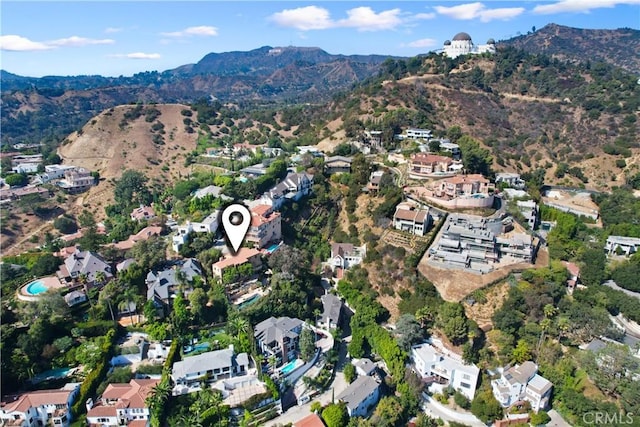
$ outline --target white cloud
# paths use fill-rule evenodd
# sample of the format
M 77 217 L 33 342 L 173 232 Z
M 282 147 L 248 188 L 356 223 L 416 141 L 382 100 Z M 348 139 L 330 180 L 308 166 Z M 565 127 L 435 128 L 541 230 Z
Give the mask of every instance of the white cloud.
M 125 29 L 118 27 L 108 27 L 103 31 L 108 34 L 117 33 L 122 31 Z
M 508 20 L 520 15 L 525 11 L 526 8 L 518 7 L 516 8 L 502 8 L 490 9 L 484 10 L 480 12 L 480 20 L 483 22 L 489 22 L 493 20 Z
M 116 42 L 111 39 L 93 39 L 76 36 L 71 36 L 71 37 L 54 40 L 46 42 L 47 45 L 56 47 L 60 46 L 79 47 L 91 45 L 97 45 L 112 44 Z
M 5 35 L 0 37 L 0 50 L 11 51 L 35 51 L 52 49 L 53 47 L 41 42 L 37 42 L 21 36 L 15 35 Z
M 160 33 L 164 36 L 169 37 L 178 37 L 201 36 L 218 36 L 218 28 L 211 26 L 195 26 L 193 27 L 189 27 L 185 29 L 180 31 Z
M 440 6 L 435 6 L 436 12 L 440 14 L 454 19 L 465 20 L 479 19 L 483 22 L 489 22 L 496 19 L 503 20 L 509 20 L 521 14 L 526 10 L 523 7 L 487 9 L 483 3 L 479 2 L 474 2 L 450 7 Z
M 436 46 L 437 42 L 435 39 L 427 38 L 423 39 L 421 39 L 413 41 L 407 44 L 408 47 L 417 48 L 427 48 L 431 47 Z
M 393 29 L 400 25 L 403 21 L 399 16 L 401 12 L 400 9 L 393 9 L 381 12 L 377 14 L 369 7 L 359 7 L 347 11 L 348 18 L 337 22 L 337 26 L 344 27 L 355 28 L 359 31 L 371 31 L 388 30 Z
M 116 58 L 137 59 L 160 59 L 161 55 L 157 53 L 153 53 L 133 52 L 135 53 L 121 54 L 117 54 L 110 55 L 108 56 Z
M 534 7 L 533 12 L 539 14 L 552 14 L 568 12 L 581 13 L 589 13 L 592 9 L 605 8 L 612 8 L 618 5 L 640 5 L 640 0 L 562 0 L 552 4 L 545 4 Z
M 413 15 L 407 15 L 397 8 L 376 13 L 371 7 L 366 6 L 354 8 L 346 11 L 347 17 L 339 20 L 334 20 L 327 9 L 313 5 L 294 9 L 286 9 L 272 15 L 267 19 L 282 27 L 294 28 L 301 31 L 320 30 L 335 28 L 354 28 L 360 31 L 370 31 L 393 30 L 406 23 L 418 20 L 431 19 L 435 17 L 435 13 L 420 13 Z
M 414 20 L 424 20 L 433 19 L 437 16 L 436 15 L 435 13 L 419 13 L 415 15 L 414 15 L 409 19 Z
M 451 17 L 451 18 L 463 20 L 468 20 L 476 18 L 481 10 L 485 7 L 482 3 L 476 2 L 449 7 L 441 6 L 435 6 L 435 9 L 439 14 Z
M 280 26 L 293 28 L 304 31 L 311 30 L 318 30 L 327 29 L 335 26 L 330 17 L 329 10 L 316 6 L 308 6 L 295 9 L 287 9 L 273 14 L 268 19 Z

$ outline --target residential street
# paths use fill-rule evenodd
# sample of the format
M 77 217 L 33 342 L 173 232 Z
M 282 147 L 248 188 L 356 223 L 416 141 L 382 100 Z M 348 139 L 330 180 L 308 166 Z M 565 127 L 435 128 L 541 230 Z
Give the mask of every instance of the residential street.
M 339 357 L 337 365 L 335 378 L 331 388 L 319 395 L 315 397 L 310 401 L 304 405 L 291 407 L 287 412 L 267 422 L 264 426 L 273 426 L 284 425 L 288 423 L 292 423 L 301 419 L 311 413 L 310 408 L 312 402 L 318 401 L 323 405 L 330 403 L 333 396 L 337 396 L 348 386 L 342 373 L 344 365 L 346 361 L 347 343 L 351 337 L 345 337 L 341 342 L 339 350 Z

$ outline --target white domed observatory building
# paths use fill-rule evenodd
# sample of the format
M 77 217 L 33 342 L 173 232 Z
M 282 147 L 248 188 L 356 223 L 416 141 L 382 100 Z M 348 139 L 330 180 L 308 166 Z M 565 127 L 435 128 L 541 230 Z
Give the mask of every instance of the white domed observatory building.
M 452 40 L 445 40 L 443 50 L 446 55 L 451 58 L 456 58 L 457 56 L 469 54 L 495 53 L 496 50 L 494 38 L 489 39 L 485 45 L 474 45 L 470 35 L 464 32 L 460 32 L 454 36 Z

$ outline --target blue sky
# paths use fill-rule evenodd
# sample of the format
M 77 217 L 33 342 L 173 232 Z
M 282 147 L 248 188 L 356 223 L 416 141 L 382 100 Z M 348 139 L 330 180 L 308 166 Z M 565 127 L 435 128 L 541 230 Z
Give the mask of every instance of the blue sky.
M 468 32 L 476 43 L 484 43 L 489 38 L 506 39 L 553 22 L 559 24 L 582 28 L 640 28 L 640 0 L 582 0 L 457 2 L 449 1 L 376 1 L 362 2 L 328 1 L 303 2 L 293 1 L 205 1 L 186 2 L 152 1 L 103 2 L 89 1 L 61 2 L 6 1 L 0 2 L 0 67 L 6 71 L 27 76 L 99 74 L 107 76 L 130 75 L 143 71 L 162 71 L 198 61 L 209 52 L 245 51 L 264 46 L 315 46 L 334 54 L 374 54 L 412 56 L 440 48 L 444 41 L 460 31 Z

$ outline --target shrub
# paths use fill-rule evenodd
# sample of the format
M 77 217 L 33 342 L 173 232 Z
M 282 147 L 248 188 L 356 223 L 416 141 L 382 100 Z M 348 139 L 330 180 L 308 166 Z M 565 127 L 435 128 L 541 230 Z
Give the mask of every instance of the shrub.
M 72 219 L 64 216 L 60 216 L 54 220 L 53 226 L 63 234 L 70 234 L 75 233 L 78 229 L 76 222 Z

